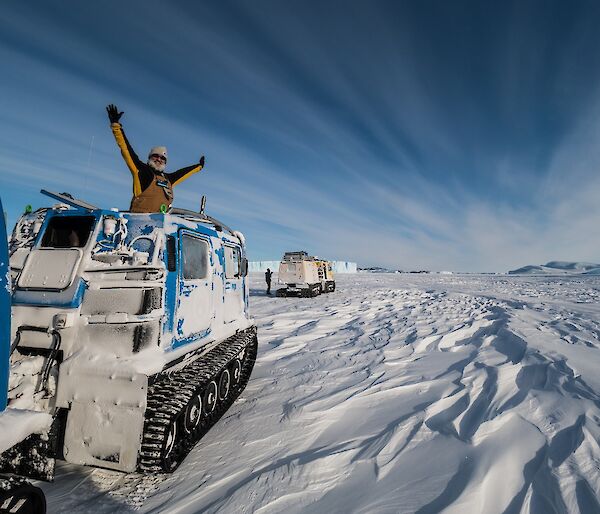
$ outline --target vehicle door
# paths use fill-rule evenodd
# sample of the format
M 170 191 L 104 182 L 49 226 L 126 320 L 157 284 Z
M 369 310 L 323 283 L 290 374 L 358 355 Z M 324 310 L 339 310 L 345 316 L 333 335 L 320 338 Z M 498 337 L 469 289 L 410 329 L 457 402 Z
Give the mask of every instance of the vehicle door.
M 209 334 L 214 316 L 213 285 L 213 266 L 211 261 L 212 247 L 210 238 L 191 232 L 181 231 L 179 239 L 180 244 L 179 255 L 178 297 L 177 299 L 175 337 L 178 341 L 178 345 L 198 339 Z
M 224 244 L 224 251 L 225 260 L 224 279 L 224 320 L 227 324 L 243 317 L 244 307 L 244 292 L 241 262 L 242 260 L 240 247 L 230 244 Z

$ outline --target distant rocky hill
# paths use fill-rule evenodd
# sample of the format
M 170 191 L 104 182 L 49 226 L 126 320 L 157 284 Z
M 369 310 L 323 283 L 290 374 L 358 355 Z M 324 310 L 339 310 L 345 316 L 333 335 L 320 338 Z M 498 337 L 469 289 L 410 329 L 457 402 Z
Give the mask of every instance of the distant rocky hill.
M 543 265 L 529 265 L 507 272 L 510 274 L 551 274 L 568 275 L 575 274 L 600 275 L 600 264 L 584 262 L 554 261 L 551 261 Z

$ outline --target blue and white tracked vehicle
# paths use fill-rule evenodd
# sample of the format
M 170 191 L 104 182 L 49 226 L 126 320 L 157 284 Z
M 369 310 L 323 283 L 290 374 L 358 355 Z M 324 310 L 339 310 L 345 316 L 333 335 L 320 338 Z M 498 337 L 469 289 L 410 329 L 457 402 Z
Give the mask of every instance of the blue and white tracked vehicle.
M 24 214 L 17 223 L 10 242 L 12 293 L 11 373 L 8 394 L 10 407 L 30 409 L 53 415 L 50 438 L 33 437 L 2 456 L 2 466 L 9 467 L 16 462 L 32 462 L 37 454 L 61 457 L 69 462 L 126 471 L 172 472 L 197 441 L 208 431 L 241 393 L 249 379 L 256 358 L 257 346 L 256 328 L 248 312 L 247 262 L 243 235 L 204 213 L 173 209 L 169 213 L 139 214 L 97 208 L 66 194 L 42 192 L 61 202 L 53 207 Z

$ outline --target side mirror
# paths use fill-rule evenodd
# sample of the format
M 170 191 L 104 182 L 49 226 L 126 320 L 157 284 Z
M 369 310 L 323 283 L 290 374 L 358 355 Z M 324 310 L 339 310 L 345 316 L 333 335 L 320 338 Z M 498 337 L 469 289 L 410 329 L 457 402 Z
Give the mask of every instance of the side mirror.
M 169 272 L 176 271 L 176 237 L 169 235 L 166 242 L 167 246 L 167 268 Z
M 241 268 L 240 272 L 241 276 L 247 276 L 248 272 L 248 262 L 247 258 L 243 257 L 241 261 Z

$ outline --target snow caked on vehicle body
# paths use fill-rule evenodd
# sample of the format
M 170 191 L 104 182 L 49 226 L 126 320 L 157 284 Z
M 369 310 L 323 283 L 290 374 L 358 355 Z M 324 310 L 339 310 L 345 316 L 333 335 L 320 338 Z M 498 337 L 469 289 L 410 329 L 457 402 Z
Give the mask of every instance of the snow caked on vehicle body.
M 124 471 L 173 471 L 193 446 L 221 416 L 245 388 L 257 354 L 256 329 L 248 311 L 247 262 L 243 235 L 202 213 L 173 209 L 169 213 L 141 214 L 100 209 L 65 195 L 46 193 L 63 203 L 21 216 L 10 240 L 13 326 L 9 408 L 27 408 L 50 413 L 55 418 L 46 451 L 63 457 L 66 461 Z M 19 447 L 14 455 L 28 461 L 32 444 Z
M 295 295 L 309 297 L 318 295 L 324 293 L 335 291 L 335 283 L 332 265 L 330 262 L 310 256 L 304 251 L 297 252 L 286 252 L 283 257 L 280 263 L 278 276 L 279 282 L 285 284 L 285 287 L 277 290 L 277 296 L 284 296 Z

